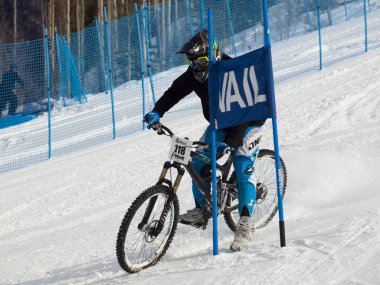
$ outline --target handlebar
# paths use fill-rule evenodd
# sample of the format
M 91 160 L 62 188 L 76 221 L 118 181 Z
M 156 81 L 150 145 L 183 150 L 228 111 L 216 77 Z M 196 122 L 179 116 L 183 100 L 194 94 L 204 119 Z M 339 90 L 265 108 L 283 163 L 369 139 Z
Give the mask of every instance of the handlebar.
M 223 173 L 223 177 L 227 177 L 231 167 L 232 163 L 232 157 L 233 157 L 232 153 L 233 149 L 228 149 L 221 155 L 217 155 L 217 160 L 227 154 L 230 154 L 227 159 L 222 165 L 217 163 L 215 167 Z M 169 128 L 164 125 L 160 123 L 155 123 L 150 127 L 155 131 L 156 131 L 158 135 L 164 135 L 172 137 L 176 135 L 172 132 Z M 203 161 L 207 165 L 211 165 L 211 158 L 203 153 L 196 151 L 191 150 L 190 157 L 199 159 Z M 211 145 L 201 141 L 193 141 L 191 147 L 197 148 L 197 151 L 201 149 L 207 151 L 211 151 Z M 188 171 L 192 171 L 189 168 Z
M 151 125 L 151 128 L 155 131 L 156 131 L 158 135 L 169 135 L 171 138 L 174 135 L 172 131 L 168 128 L 162 124 L 160 123 L 155 123 Z
M 155 131 L 156 131 L 158 135 L 166 135 L 172 137 L 174 136 L 174 134 L 169 128 L 164 125 L 160 123 L 155 123 L 150 127 Z M 212 147 L 208 144 L 201 141 L 193 141 L 193 146 L 200 146 L 205 150 L 207 150 Z

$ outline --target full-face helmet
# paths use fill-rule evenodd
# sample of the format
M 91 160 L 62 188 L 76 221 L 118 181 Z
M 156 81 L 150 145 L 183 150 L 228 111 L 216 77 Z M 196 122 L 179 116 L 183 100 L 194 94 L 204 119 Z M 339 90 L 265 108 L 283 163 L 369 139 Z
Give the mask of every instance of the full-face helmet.
M 193 74 L 195 78 L 201 83 L 205 82 L 208 77 L 209 50 L 209 39 L 208 32 L 205 28 L 192 37 L 188 42 L 183 45 L 183 47 L 176 53 L 181 53 L 186 55 L 189 66 L 193 68 Z M 213 42 L 213 56 L 215 61 L 221 60 L 222 55 L 221 49 L 216 37 L 214 37 Z

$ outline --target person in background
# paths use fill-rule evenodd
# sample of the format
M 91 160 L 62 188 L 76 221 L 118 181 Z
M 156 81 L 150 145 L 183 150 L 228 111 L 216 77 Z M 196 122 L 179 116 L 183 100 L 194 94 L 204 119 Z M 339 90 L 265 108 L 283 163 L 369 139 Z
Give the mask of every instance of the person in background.
M 230 247 L 231 251 L 238 251 L 249 243 L 252 237 L 252 229 L 250 221 L 253 211 L 256 198 L 256 182 L 253 173 L 255 160 L 258 153 L 262 130 L 265 120 L 261 121 L 253 121 L 221 130 L 216 130 L 216 142 L 217 156 L 220 157 L 230 148 L 234 148 L 233 166 L 235 170 L 238 188 L 238 196 L 240 220 L 237 226 L 234 239 Z M 144 119 L 149 128 L 155 123 L 158 123 L 162 116 L 182 99 L 194 91 L 200 98 L 205 119 L 210 122 L 209 98 L 208 89 L 209 38 L 207 30 L 201 30 L 186 43 L 177 53 L 185 54 L 187 58 L 188 67 L 186 71 L 175 80 L 170 87 L 157 102 L 152 111 L 146 114 Z M 180 223 L 198 226 L 204 223 L 203 208 L 205 204 L 205 200 L 203 195 L 193 180 L 192 188 L 196 207 L 179 216 Z M 214 60 L 226 60 L 231 58 L 227 55 L 222 53 L 220 46 L 216 38 L 214 38 L 212 48 Z M 208 126 L 200 140 L 211 145 L 211 127 Z M 205 165 L 201 160 L 193 159 L 193 166 L 200 174 Z M 205 153 L 208 157 L 212 157 L 210 151 Z
M 12 116 L 15 115 L 18 103 L 17 96 L 14 91 L 17 82 L 20 86 L 24 86 L 24 82 L 17 73 L 15 64 L 11 64 L 8 71 L 5 71 L 2 76 L 2 80 L 0 90 L 0 112 L 3 111 L 7 103 L 9 103 L 8 116 Z

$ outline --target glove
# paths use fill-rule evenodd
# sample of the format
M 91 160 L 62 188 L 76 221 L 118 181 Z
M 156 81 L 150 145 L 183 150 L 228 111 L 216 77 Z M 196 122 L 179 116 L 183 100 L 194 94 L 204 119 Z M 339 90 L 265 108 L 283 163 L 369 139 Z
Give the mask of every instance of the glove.
M 147 113 L 144 117 L 145 122 L 147 123 L 147 128 L 150 129 L 152 125 L 152 124 L 159 123 L 160 119 L 160 115 L 156 112 L 152 111 L 154 112 L 151 112 Z
M 220 157 L 227 153 L 230 149 L 230 146 L 227 144 L 223 142 L 216 142 L 216 151 L 217 157 Z

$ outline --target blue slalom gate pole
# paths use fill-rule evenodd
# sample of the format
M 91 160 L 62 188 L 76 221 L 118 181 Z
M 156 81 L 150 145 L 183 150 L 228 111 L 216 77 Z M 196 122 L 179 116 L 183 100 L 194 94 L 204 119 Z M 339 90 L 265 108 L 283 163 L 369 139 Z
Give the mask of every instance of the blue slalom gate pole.
M 215 140 L 216 136 L 215 131 L 215 120 L 211 116 L 210 120 L 212 128 L 211 135 L 211 141 L 212 139 L 211 148 L 212 170 L 212 203 L 213 225 L 213 255 L 218 255 L 218 232 L 217 213 L 218 209 L 217 208 L 217 194 L 216 171 L 216 151 Z M 214 63 L 213 53 L 213 49 L 211 48 L 213 45 L 213 33 L 212 14 L 212 10 L 208 8 L 208 22 L 209 44 L 209 56 L 210 62 Z M 210 93 L 210 98 L 212 97 Z
M 283 247 L 286 246 L 285 228 L 281 188 L 282 187 L 281 182 L 280 158 L 279 151 L 278 135 L 277 126 L 276 110 L 274 86 L 273 72 L 272 68 L 271 49 L 271 45 L 269 31 L 269 24 L 268 17 L 267 4 L 266 0 L 262 0 L 263 13 L 264 25 L 264 47 L 269 50 L 269 59 L 268 66 L 269 70 L 268 74 L 270 75 L 268 79 L 268 84 L 270 91 L 273 95 L 272 106 L 272 123 L 274 143 L 276 171 L 277 191 L 278 200 L 279 218 L 280 242 L 282 248 Z
M 102 45 L 100 30 L 98 19 L 96 19 L 97 36 L 98 38 L 99 50 L 101 57 L 102 68 L 104 80 L 104 86 L 106 95 L 108 94 L 107 85 L 106 75 L 105 66 L 104 55 Z
M 111 55 L 110 46 L 109 31 L 107 15 L 107 9 L 105 5 L 104 7 L 104 18 L 105 30 L 106 42 L 106 46 L 108 61 L 108 62 L 109 84 L 111 97 L 112 115 L 113 131 L 113 139 L 116 139 L 116 126 L 115 111 L 114 104 L 113 87 L 112 66 Z
M 235 58 L 236 56 L 236 48 L 235 44 L 234 33 L 232 21 L 230 9 L 230 5 L 229 0 L 226 0 L 227 9 L 228 13 L 229 23 L 231 35 L 232 41 L 232 45 Z
M 140 53 L 140 58 L 141 72 L 142 92 L 143 97 L 142 100 L 142 117 L 144 117 L 145 113 L 145 94 L 144 75 L 144 66 L 143 53 L 141 35 L 140 26 L 138 12 L 138 7 L 136 2 L 134 5 L 136 20 L 138 36 L 139 45 Z M 142 127 L 144 131 L 145 129 L 145 125 L 142 119 Z
M 52 156 L 52 141 L 51 120 L 51 93 L 50 72 L 50 63 L 49 50 L 48 35 L 48 31 L 46 27 L 45 30 L 45 36 L 44 40 L 45 46 L 46 66 L 47 89 L 48 105 L 48 158 L 50 159 Z
M 155 97 L 154 88 L 152 76 L 152 71 L 150 57 L 149 35 L 148 22 L 149 17 L 148 16 L 148 11 L 147 4 L 148 3 L 144 2 L 144 7 L 143 22 L 145 26 L 144 25 L 145 39 L 146 47 L 147 63 L 147 67 L 149 75 L 151 88 L 152 94 L 152 102 L 154 106 L 156 102 Z

